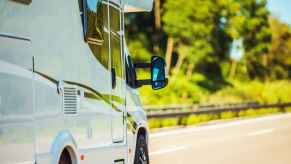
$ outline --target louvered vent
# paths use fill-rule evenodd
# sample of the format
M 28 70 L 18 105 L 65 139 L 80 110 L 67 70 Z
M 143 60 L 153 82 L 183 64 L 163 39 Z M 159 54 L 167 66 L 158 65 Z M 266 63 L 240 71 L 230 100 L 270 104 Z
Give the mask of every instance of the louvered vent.
M 63 110 L 65 115 L 76 115 L 79 107 L 79 101 L 78 92 L 76 88 L 70 87 L 64 87 L 63 102 Z

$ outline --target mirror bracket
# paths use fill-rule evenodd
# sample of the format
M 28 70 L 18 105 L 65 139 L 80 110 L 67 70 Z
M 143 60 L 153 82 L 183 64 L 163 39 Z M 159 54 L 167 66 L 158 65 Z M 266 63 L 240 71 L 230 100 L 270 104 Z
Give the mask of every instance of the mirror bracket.
M 151 68 L 151 63 L 135 63 L 134 66 L 136 68 Z
M 137 69 L 151 69 L 151 79 L 145 79 L 139 80 L 135 78 L 135 88 L 138 88 L 144 85 L 151 85 L 152 87 L 152 89 L 156 90 L 164 88 L 168 83 L 168 79 L 166 78 L 165 71 L 165 63 L 164 59 L 158 56 L 152 56 L 151 61 L 151 63 L 134 63 L 134 68 Z
M 141 80 L 135 80 L 136 88 L 138 88 L 144 85 L 151 85 L 152 83 L 151 79 L 145 79 Z M 146 69 L 151 68 L 151 63 L 134 63 L 134 68 L 139 69 Z
M 151 79 L 145 79 L 143 80 L 136 80 L 136 83 L 137 87 L 140 87 L 144 85 L 151 85 L 152 83 Z

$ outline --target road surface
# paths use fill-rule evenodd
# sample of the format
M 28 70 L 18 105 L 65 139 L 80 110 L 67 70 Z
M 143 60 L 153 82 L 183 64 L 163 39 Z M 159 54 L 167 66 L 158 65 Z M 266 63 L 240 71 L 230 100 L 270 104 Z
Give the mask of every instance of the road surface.
M 153 133 L 150 136 L 150 158 L 151 164 L 291 164 L 291 114 L 282 114 L 278 115 L 268 116 L 255 119 L 249 119 L 196 127 L 183 128 L 179 129 Z

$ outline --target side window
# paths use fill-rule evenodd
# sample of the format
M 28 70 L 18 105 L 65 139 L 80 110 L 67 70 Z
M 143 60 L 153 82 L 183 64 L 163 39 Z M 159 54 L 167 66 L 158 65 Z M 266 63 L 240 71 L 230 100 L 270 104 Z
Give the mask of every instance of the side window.
M 84 19 L 85 39 L 89 46 L 96 59 L 107 69 L 109 68 L 109 46 L 108 42 L 109 38 L 108 27 L 108 5 L 103 3 L 99 0 L 85 0 L 85 2 L 84 6 L 86 6 L 85 14 Z
M 110 14 L 110 36 L 111 34 L 110 40 L 111 46 L 112 64 L 112 68 L 114 68 L 116 72 L 117 77 L 124 78 L 123 73 L 122 47 L 121 42 L 122 38 L 121 21 L 121 15 L 120 10 L 110 5 L 110 10 L 109 8 Z

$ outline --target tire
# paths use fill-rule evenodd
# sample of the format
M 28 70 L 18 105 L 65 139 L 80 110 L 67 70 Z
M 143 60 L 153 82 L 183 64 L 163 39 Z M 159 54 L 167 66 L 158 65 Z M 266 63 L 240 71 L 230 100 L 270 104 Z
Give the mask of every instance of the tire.
M 148 146 L 146 142 L 145 136 L 142 135 L 138 136 L 136 148 L 134 162 L 134 164 L 149 164 L 149 163 Z
M 70 157 L 70 152 L 69 154 L 68 150 L 65 149 L 62 153 L 59 161 L 59 164 L 72 164 L 72 161 Z

